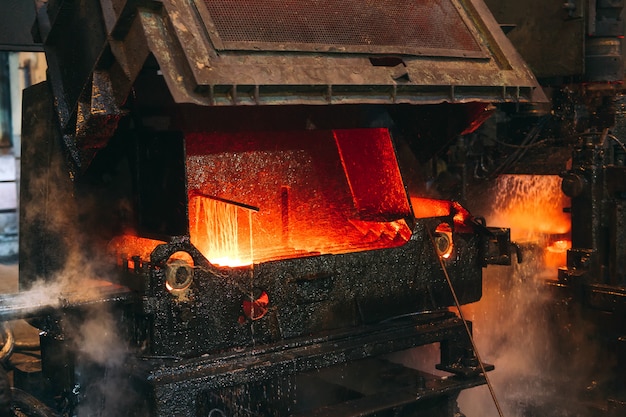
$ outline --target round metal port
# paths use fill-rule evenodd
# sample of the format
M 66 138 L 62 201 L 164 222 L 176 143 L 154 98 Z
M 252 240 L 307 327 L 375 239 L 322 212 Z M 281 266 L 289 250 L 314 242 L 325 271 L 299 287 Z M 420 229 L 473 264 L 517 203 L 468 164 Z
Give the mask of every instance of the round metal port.
M 194 265 L 193 260 L 189 254 L 185 252 L 176 252 L 168 259 L 166 267 L 166 287 L 168 291 L 174 293 L 183 291 L 189 288 L 194 279 Z

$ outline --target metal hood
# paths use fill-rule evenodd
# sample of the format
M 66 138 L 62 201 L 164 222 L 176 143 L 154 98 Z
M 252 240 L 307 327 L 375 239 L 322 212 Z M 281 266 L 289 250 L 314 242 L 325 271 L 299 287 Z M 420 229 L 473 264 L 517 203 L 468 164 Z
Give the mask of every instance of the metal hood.
M 543 101 L 543 96 L 532 73 L 508 41 L 482 0 L 324 0 L 302 1 L 267 0 L 163 0 L 163 9 L 140 9 L 139 17 L 149 51 L 155 56 L 175 101 L 209 105 L 268 104 L 427 103 L 481 101 L 490 102 L 519 101 Z
M 38 28 L 48 59 L 50 80 L 57 98 L 61 126 L 73 129 L 72 122 L 77 120 L 79 136 L 81 120 L 97 114 L 115 114 L 127 99 L 148 58 L 154 56 L 175 102 L 205 105 L 242 105 L 381 103 L 430 104 L 444 102 L 525 102 L 546 100 L 534 76 L 507 39 L 482 0 L 160 0 L 85 0 L 78 3 L 67 0 L 49 0 L 38 12 Z
M 38 9 L 36 34 L 44 44 L 48 65 L 48 80 L 52 90 L 59 125 L 78 171 L 82 170 L 96 151 L 104 147 L 137 98 L 156 106 L 164 99 L 175 103 L 211 107 L 300 105 L 312 106 L 369 104 L 373 105 L 461 103 L 536 102 L 546 100 L 534 76 L 507 39 L 482 0 L 80 0 L 49 0 Z M 146 88 L 143 80 L 156 80 Z

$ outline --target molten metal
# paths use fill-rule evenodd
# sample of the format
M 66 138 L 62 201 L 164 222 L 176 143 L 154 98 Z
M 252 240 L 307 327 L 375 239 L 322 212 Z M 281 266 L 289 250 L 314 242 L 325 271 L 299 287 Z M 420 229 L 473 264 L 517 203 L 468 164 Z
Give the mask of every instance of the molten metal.
M 412 233 L 405 219 L 410 217 L 410 209 L 388 131 L 384 129 L 353 129 L 326 131 L 221 133 L 191 133 L 186 135 L 187 170 L 189 190 L 189 218 L 191 242 L 214 264 L 225 266 L 239 266 L 269 260 L 290 258 L 322 253 L 338 254 L 355 251 L 398 246 L 408 241 Z

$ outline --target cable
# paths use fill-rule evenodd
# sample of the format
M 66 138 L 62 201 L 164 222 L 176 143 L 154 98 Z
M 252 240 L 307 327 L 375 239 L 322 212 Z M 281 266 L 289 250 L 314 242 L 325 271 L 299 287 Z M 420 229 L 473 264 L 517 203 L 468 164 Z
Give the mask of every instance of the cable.
M 524 138 L 520 145 L 515 145 L 515 151 L 508 156 L 502 163 L 489 174 L 489 177 L 494 178 L 518 161 L 523 157 L 527 150 L 533 147 L 540 135 L 545 126 L 553 118 L 549 115 L 541 117 L 537 123 L 531 128 Z
M 542 145 L 551 141 L 553 140 L 547 138 L 527 145 L 517 145 L 504 142 L 494 138 L 490 138 L 490 140 L 500 145 L 516 149 L 527 149 Z
M 610 139 L 614 141 L 626 152 L 626 145 L 615 136 L 611 134 L 609 134 L 606 136 Z
M 503 417 L 504 415 L 501 408 L 490 380 L 485 369 L 484 364 L 480 356 L 469 326 L 461 310 L 461 306 L 444 262 L 442 256 L 437 256 L 448 285 L 451 291 L 454 301 L 454 302 L 469 338 L 471 345 L 480 367 L 495 406 L 498 412 L 499 417 Z M 436 249 L 434 238 L 431 230 L 428 228 L 428 233 L 436 252 Z
M 30 417 L 60 417 L 59 414 L 35 397 L 26 392 L 16 388 L 11 388 L 12 405 L 19 413 L 19 415 L 26 415 Z

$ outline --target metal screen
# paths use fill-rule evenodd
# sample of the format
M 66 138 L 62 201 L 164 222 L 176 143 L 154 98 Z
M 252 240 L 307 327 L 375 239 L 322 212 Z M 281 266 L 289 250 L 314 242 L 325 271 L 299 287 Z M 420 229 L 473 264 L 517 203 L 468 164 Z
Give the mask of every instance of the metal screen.
M 246 0 L 201 0 L 207 11 L 201 11 L 217 50 L 270 50 L 301 51 L 395 53 L 423 55 L 476 57 L 484 56 L 484 52 L 464 19 L 459 5 L 452 0 Z

